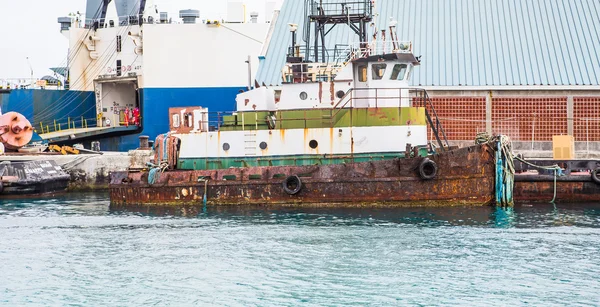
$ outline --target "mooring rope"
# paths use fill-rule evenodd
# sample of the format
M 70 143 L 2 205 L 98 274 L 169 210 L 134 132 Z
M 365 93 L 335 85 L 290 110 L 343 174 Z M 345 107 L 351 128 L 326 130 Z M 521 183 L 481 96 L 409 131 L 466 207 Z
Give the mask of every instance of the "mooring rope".
M 518 156 L 514 158 L 521 162 L 532 167 L 543 170 L 553 171 L 554 175 L 554 181 L 553 190 L 554 188 L 553 196 L 552 200 L 549 202 L 554 203 L 556 199 L 557 187 L 557 177 L 565 176 L 562 169 L 559 165 L 555 164 L 550 166 L 544 166 L 536 165 L 525 160 Z
M 162 162 L 158 165 L 155 165 L 151 163 L 146 164 L 152 168 L 149 171 L 148 180 L 148 184 L 152 185 L 156 183 L 160 177 L 160 174 L 164 172 L 168 167 L 168 163 L 166 162 Z
M 540 166 L 527 161 L 512 152 L 512 140 L 507 136 L 502 135 L 498 136 L 491 136 L 486 132 L 481 133 L 477 134 L 475 141 L 476 144 L 492 143 L 497 144 L 497 161 L 497 183 L 496 190 L 497 204 L 501 206 L 513 206 L 512 193 L 514 182 L 514 176 L 515 172 L 514 163 L 515 159 L 529 166 L 542 170 L 554 171 L 554 189 L 553 196 L 551 203 L 555 203 L 557 190 L 556 185 L 557 177 L 564 176 L 562 168 L 556 164 L 549 166 Z M 500 180 L 503 184 L 498 184 Z
M 160 174 L 164 172 L 169 166 L 167 153 L 168 153 L 167 147 L 168 143 L 168 133 L 163 134 L 162 151 L 162 156 L 158 157 L 157 164 L 147 163 L 150 168 L 148 176 L 148 184 L 152 185 L 156 183 L 160 177 Z M 156 143 L 154 149 L 156 152 L 158 143 Z

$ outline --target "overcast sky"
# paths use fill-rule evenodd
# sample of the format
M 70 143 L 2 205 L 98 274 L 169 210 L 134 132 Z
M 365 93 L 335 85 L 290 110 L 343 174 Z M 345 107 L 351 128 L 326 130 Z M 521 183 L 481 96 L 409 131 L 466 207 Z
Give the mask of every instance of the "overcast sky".
M 71 12 L 79 11 L 84 15 L 87 0 L 0 0 L 0 79 L 15 78 L 27 78 L 31 75 L 27 57 L 33 69 L 34 77 L 38 78 L 51 73 L 47 68 L 58 66 L 65 62 L 68 45 L 68 41 L 60 32 L 60 26 L 57 22 L 57 17 L 66 16 Z M 199 9 L 202 19 L 222 19 L 227 17 L 227 0 L 153 0 L 154 4 L 158 6 L 159 11 L 168 11 L 170 17 L 177 17 L 179 9 Z M 265 5 L 267 1 L 274 1 L 280 4 L 284 0 L 236 0 L 236 2 L 245 2 L 248 12 L 255 11 L 259 12 L 259 21 L 263 21 L 265 14 Z

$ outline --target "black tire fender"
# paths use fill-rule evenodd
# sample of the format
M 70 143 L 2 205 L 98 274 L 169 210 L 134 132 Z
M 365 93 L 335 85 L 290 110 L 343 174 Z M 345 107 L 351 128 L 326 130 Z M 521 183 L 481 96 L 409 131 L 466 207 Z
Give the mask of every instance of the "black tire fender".
M 592 180 L 597 184 L 600 184 L 600 168 L 599 168 L 592 171 L 591 176 Z
M 434 179 L 437 175 L 438 171 L 438 167 L 437 164 L 433 161 L 427 158 L 424 158 L 419 165 L 418 170 L 419 176 L 424 180 L 429 180 Z
M 295 195 L 299 193 L 301 191 L 302 187 L 302 183 L 299 177 L 295 175 L 291 175 L 293 176 L 289 176 L 283 181 L 282 186 L 284 191 L 289 195 Z

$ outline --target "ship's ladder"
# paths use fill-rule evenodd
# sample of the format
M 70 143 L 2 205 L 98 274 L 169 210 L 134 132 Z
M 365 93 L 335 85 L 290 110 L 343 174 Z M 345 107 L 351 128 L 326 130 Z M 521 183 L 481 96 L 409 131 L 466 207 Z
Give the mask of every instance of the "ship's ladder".
M 450 147 L 446 134 L 438 116 L 431 99 L 426 91 L 422 89 L 420 99 L 425 110 L 425 114 L 428 122 L 435 138 L 442 151 L 445 151 L 445 149 Z
M 245 156 L 256 156 L 257 146 L 256 148 L 257 138 L 257 131 L 255 130 L 248 130 L 244 131 L 244 140 Z

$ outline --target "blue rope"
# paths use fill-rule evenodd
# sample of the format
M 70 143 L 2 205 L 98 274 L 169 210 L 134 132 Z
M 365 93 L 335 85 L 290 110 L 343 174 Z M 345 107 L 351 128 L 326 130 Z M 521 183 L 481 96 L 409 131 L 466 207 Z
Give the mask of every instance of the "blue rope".
M 155 167 L 155 168 L 150 169 L 148 179 L 148 183 L 151 185 L 155 184 L 160 176 L 160 169 L 159 167 Z
M 496 159 L 496 189 L 495 193 L 497 206 L 508 206 L 510 207 L 514 206 L 513 194 L 514 180 L 514 168 L 512 164 L 513 157 L 511 149 L 508 145 L 505 146 L 504 142 L 507 141 L 506 136 L 499 136 L 499 141 L 497 142 Z

